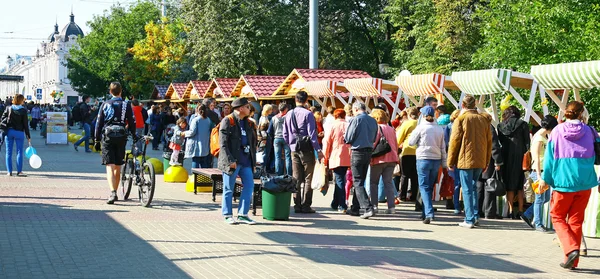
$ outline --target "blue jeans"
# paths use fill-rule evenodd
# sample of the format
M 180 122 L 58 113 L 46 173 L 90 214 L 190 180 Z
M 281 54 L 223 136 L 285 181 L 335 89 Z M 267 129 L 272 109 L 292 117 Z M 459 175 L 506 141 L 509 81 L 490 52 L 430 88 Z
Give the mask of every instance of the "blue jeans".
M 91 135 L 90 132 L 90 126 L 88 123 L 84 123 L 83 125 L 83 129 L 85 133 L 85 134 L 80 140 L 76 141 L 74 145 L 77 146 L 78 146 L 82 143 L 80 142 L 85 142 L 85 149 L 86 151 L 90 150 L 89 145 L 89 140 Z
M 345 189 L 346 179 L 346 173 L 349 167 L 338 167 L 333 169 L 335 184 L 334 194 L 333 199 L 331 205 L 332 208 L 337 209 L 341 208 L 342 209 L 347 210 L 346 197 Z
M 434 213 L 432 200 L 433 192 L 433 188 L 438 176 L 439 169 L 441 164 L 441 160 L 417 159 L 417 171 L 418 175 L 419 189 L 423 202 L 423 208 L 422 217 L 429 218 L 434 218 Z
M 543 226 L 542 215 L 543 207 L 545 203 L 550 201 L 551 193 L 552 191 L 548 190 L 541 194 L 535 194 L 535 202 L 522 214 L 526 217 L 533 220 L 534 227 L 539 227 Z M 533 171 L 529 177 L 534 181 L 538 180 L 537 174 Z
M 202 157 L 192 157 L 192 168 L 211 168 L 212 166 L 212 155 L 209 154 L 209 155 Z
M 226 173 L 223 173 L 223 188 L 222 211 L 223 216 L 233 216 L 232 208 L 233 190 L 235 187 L 235 181 L 238 175 L 239 175 L 242 181 L 243 187 L 239 202 L 238 212 L 238 216 L 247 216 L 252 198 L 254 185 L 253 176 L 253 171 L 252 167 L 246 167 L 238 166 L 231 176 Z
M 460 200 L 460 191 L 461 187 L 460 182 L 460 177 L 458 169 L 455 169 L 453 172 L 449 171 L 449 175 L 454 179 L 454 185 L 453 202 L 455 210 L 461 211 L 459 198 Z
M 289 146 L 283 138 L 276 138 L 274 141 L 274 146 L 275 166 L 275 170 L 278 175 L 284 175 L 284 158 L 285 160 L 285 174 L 292 176 L 292 165 L 291 150 Z M 284 155 L 282 156 L 282 150 Z
M 465 214 L 465 222 L 469 224 L 474 224 L 475 220 L 478 219 L 478 198 L 476 188 L 476 181 L 482 173 L 482 169 L 458 169 L 462 188 L 464 206 Z
M 7 173 L 12 173 L 13 169 L 12 168 L 12 159 L 13 147 L 16 142 L 16 149 L 17 153 L 16 156 L 17 172 L 22 172 L 23 164 L 24 147 L 25 133 L 24 131 L 18 131 L 13 129 L 9 129 L 5 137 L 6 147 L 6 152 L 5 161 L 7 168 Z

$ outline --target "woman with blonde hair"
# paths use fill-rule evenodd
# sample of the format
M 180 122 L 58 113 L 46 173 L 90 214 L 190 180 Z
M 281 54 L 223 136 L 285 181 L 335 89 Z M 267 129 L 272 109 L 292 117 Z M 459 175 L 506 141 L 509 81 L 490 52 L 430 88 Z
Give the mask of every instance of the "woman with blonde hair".
M 383 181 L 383 190 L 385 193 L 387 200 L 388 208 L 386 212 L 388 214 L 395 214 L 395 194 L 393 180 L 394 169 L 398 161 L 398 153 L 397 155 L 398 145 L 394 128 L 388 125 L 389 119 L 388 113 L 381 109 L 376 109 L 372 111 L 371 116 L 378 122 L 378 131 L 374 145 L 373 143 L 374 148 L 380 143 L 381 139 L 385 139 L 390 146 L 390 150 L 384 154 L 378 156 L 374 156 L 371 160 L 370 179 L 370 196 L 372 204 L 378 204 L 378 193 L 379 189 L 378 185 L 381 177 Z
M 8 176 L 12 176 L 13 167 L 12 160 L 13 147 L 16 143 L 16 150 L 17 176 L 26 176 L 22 171 L 23 165 L 24 143 L 26 137 L 30 146 L 31 144 L 31 140 L 28 122 L 28 115 L 27 110 L 23 105 L 25 98 L 23 94 L 16 94 L 12 101 L 12 105 L 6 108 L 2 116 L 0 123 L 0 128 L 5 136 L 4 141 L 5 139 L 7 145 L 6 149 L 5 160 Z

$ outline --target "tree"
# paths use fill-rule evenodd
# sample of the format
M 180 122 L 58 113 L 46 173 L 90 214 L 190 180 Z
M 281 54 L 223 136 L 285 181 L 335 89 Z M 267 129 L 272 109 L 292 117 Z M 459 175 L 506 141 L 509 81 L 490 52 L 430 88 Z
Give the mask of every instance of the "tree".
M 386 11 L 391 23 L 397 28 L 394 38 L 395 45 L 394 50 L 394 56 L 398 70 L 407 69 L 416 73 L 425 73 L 436 72 L 449 74 L 453 71 L 471 69 L 472 55 L 481 43 L 481 37 L 479 33 L 479 21 L 475 13 L 482 5 L 482 1 L 474 0 L 392 0 Z
M 242 74 L 287 75 L 292 68 L 306 65 L 308 59 L 306 39 L 308 35 L 305 24 L 298 24 L 298 16 L 302 14 L 301 10 L 305 7 L 304 1 L 254 0 L 250 2 L 246 0 L 221 1 L 215 0 L 184 0 L 182 3 L 183 19 L 186 27 L 189 31 L 188 44 L 190 48 L 190 54 L 194 60 L 194 68 L 199 73 L 206 73 L 210 77 L 236 77 Z
M 532 65 L 574 62 L 600 59 L 600 38 L 597 33 L 600 28 L 600 0 L 583 1 L 571 0 L 509 0 L 491 0 L 489 4 L 485 9 L 479 10 L 478 14 L 483 24 L 482 28 L 483 44 L 474 55 L 474 66 L 481 68 L 505 68 L 528 73 Z M 586 90 L 581 92 L 591 117 L 592 124 L 596 125 L 600 124 L 599 112 L 600 108 L 600 96 L 597 90 Z
M 68 62 L 69 71 L 68 76 L 74 89 L 78 91 L 80 94 L 101 97 L 105 96 L 108 84 L 112 81 L 120 81 L 124 86 L 124 95 L 150 93 L 137 91 L 137 88 L 132 88 L 124 77 L 128 69 L 135 68 L 135 62 L 132 54 L 128 52 L 129 48 L 133 47 L 136 42 L 145 38 L 144 26 L 150 22 L 157 22 L 159 18 L 159 11 L 157 6 L 150 2 L 140 2 L 129 9 L 116 5 L 102 15 L 96 16 L 88 23 L 91 29 L 89 34 L 78 41 L 79 46 L 70 50 Z
M 128 50 L 133 56 L 133 60 L 132 67 L 126 69 L 124 78 L 133 92 L 139 92 L 138 97 L 146 96 L 153 90 L 153 83 L 167 83 L 177 80 L 188 80 L 195 79 L 195 73 L 190 68 L 191 64 L 186 54 L 185 38 L 185 33 L 183 25 L 179 19 L 169 22 L 167 18 L 163 18 L 161 23 L 151 22 L 145 25 L 146 37 L 135 43 L 133 47 Z

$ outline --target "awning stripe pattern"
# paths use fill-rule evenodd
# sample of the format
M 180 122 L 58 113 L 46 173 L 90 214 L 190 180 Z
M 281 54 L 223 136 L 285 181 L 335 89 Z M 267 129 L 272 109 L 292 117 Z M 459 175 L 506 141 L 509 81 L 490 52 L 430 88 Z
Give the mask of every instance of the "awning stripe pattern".
M 600 87 L 600 60 L 595 61 L 588 61 L 584 62 L 568 63 L 545 65 L 532 66 L 531 73 L 534 77 L 536 81 L 546 89 L 552 90 L 563 89 L 586 89 Z
M 489 70 L 481 70 L 457 72 L 452 72 L 452 80 L 464 93 L 474 95 L 484 95 L 500 93 L 508 90 L 510 86 L 510 82 L 512 71 L 504 69 L 493 69 Z
M 359 97 L 376 97 L 380 95 L 382 91 L 382 80 L 377 78 L 363 78 L 359 79 L 348 79 L 344 80 L 344 85 L 349 92 L 353 95 Z
M 319 98 L 326 97 L 331 97 L 335 96 L 337 82 L 328 80 L 320 80 L 318 81 L 312 81 L 306 82 L 304 88 L 311 96 Z
M 398 76 L 395 81 L 399 88 L 406 94 L 410 96 L 426 96 L 430 95 L 439 94 L 443 92 L 443 88 L 445 80 L 445 76 L 441 74 L 434 74 L 426 74 L 406 76 Z

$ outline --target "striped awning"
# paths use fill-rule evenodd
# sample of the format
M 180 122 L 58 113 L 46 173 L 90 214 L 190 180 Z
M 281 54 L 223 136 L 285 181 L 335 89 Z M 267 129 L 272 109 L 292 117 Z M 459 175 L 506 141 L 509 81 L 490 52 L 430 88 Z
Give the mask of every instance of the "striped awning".
M 344 85 L 349 92 L 353 95 L 359 97 L 376 97 L 380 95 L 382 91 L 382 80 L 377 78 L 362 78 L 358 79 L 348 79 L 344 80 Z
M 552 90 L 561 89 L 584 89 L 600 87 L 600 60 L 594 61 L 545 65 L 532 66 L 531 73 L 534 77 L 536 81 L 546 89 Z
M 395 81 L 399 88 L 406 94 L 412 96 L 426 96 L 430 95 L 439 94 L 443 92 L 444 86 L 445 76 L 440 74 L 423 74 L 419 75 L 403 76 L 398 76 Z
M 512 71 L 504 69 L 492 69 L 490 70 L 481 70 L 457 72 L 453 72 L 451 77 L 453 82 L 459 87 L 462 92 L 473 95 L 481 95 L 494 94 L 504 92 L 509 90 Z
M 328 80 L 321 80 L 317 81 L 310 81 L 305 83 L 304 88 L 307 92 L 311 96 L 319 98 L 326 97 L 331 97 L 335 96 L 336 89 L 337 85 L 337 82 Z

